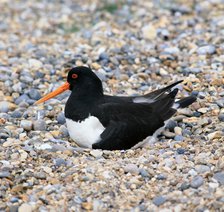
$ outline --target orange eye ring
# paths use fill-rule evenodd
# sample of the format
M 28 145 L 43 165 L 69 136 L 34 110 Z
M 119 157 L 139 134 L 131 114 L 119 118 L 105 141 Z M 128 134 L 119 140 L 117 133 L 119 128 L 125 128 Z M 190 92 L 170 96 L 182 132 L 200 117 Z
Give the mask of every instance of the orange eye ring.
M 78 78 L 78 75 L 76 74 L 72 74 L 72 78 L 74 79 Z

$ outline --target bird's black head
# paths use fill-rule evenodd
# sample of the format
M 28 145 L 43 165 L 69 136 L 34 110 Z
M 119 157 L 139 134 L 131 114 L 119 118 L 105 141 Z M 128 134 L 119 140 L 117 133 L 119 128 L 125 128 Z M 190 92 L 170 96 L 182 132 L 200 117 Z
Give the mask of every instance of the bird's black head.
M 103 95 L 103 91 L 102 82 L 90 68 L 82 66 L 78 67 L 76 67 L 71 69 L 68 74 L 67 78 L 67 82 L 66 82 L 58 88 L 52 92 L 48 94 L 36 102 L 36 104 L 38 104 L 46 101 L 58 95 L 67 90 L 71 90 L 72 92 L 72 96 L 80 97 L 82 98 L 86 98 L 87 96 L 92 98 L 96 98 Z
M 103 92 L 102 83 L 101 81 L 93 71 L 88 67 L 82 66 L 78 66 L 80 67 L 75 67 L 70 70 L 67 76 L 67 81 L 70 85 L 69 89 L 74 92 L 82 90 L 83 91 L 87 93 L 90 92 L 97 92 L 101 93 Z

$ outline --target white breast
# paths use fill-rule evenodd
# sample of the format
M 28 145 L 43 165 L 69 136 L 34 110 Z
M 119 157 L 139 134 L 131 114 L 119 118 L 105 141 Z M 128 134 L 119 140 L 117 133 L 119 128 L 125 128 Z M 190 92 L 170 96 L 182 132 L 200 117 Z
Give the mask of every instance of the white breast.
M 83 147 L 90 148 L 92 148 L 92 144 L 93 144 L 100 141 L 101 140 L 100 135 L 105 129 L 101 123 L 100 123 L 99 119 L 93 116 L 90 116 L 84 120 L 80 122 L 76 122 L 70 119 L 66 118 L 66 122 L 68 131 L 71 138 L 79 145 Z

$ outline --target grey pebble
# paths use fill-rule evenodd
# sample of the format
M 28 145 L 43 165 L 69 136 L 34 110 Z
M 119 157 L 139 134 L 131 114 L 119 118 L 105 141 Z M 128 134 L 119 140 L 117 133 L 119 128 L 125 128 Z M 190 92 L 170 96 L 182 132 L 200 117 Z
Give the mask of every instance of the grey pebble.
M 195 168 L 196 172 L 199 173 L 209 172 L 210 171 L 210 167 L 206 165 L 196 165 Z
M 29 97 L 34 100 L 38 100 L 42 97 L 41 96 L 38 90 L 34 89 L 30 89 L 28 93 Z
M 59 124 L 64 124 L 66 122 L 65 117 L 63 112 L 60 112 L 57 116 L 57 120 Z
M 10 176 L 10 172 L 6 171 L 1 171 L 0 174 L 0 178 L 6 178 Z
M 26 101 L 30 99 L 27 94 L 22 94 L 22 95 L 18 97 L 15 101 L 15 104 L 19 105 L 21 102 L 28 102 Z
M 5 101 L 1 101 L 0 104 L 0 112 L 7 113 L 9 110 L 9 102 Z
M 46 124 L 44 120 L 43 119 L 39 119 L 39 120 L 34 121 L 33 126 L 34 130 L 37 131 L 45 131 L 46 129 Z
M 39 172 L 34 174 L 34 177 L 38 179 L 46 179 L 46 173 L 42 171 Z
M 173 132 L 174 128 L 177 126 L 177 122 L 173 120 L 169 120 L 166 125 L 166 129 L 168 129 Z
M 150 178 L 150 175 L 146 169 L 142 168 L 140 170 L 139 168 L 140 175 L 144 178 Z
M 19 201 L 19 198 L 16 197 L 12 197 L 10 200 L 11 203 L 14 203 Z
M 166 202 L 166 198 L 163 196 L 158 196 L 153 199 L 153 204 L 156 204 L 154 205 L 159 206 L 165 203 Z
M 158 180 L 165 180 L 167 178 L 164 174 L 160 174 L 155 178 Z
M 139 171 L 139 167 L 138 169 L 137 165 L 133 164 L 129 163 L 131 164 L 127 164 L 124 168 L 124 170 L 126 173 L 130 173 L 128 172 L 133 173 L 137 173 L 138 175 Z
M 17 110 L 16 110 L 12 112 L 11 115 L 12 118 L 21 118 L 22 116 L 23 115 L 21 111 Z
M 178 148 L 177 151 L 178 154 L 183 154 L 187 151 L 183 148 Z
M 218 172 L 214 174 L 214 178 L 222 185 L 224 185 L 224 171 L 222 172 Z
M 99 55 L 99 60 L 109 60 L 109 57 L 107 53 L 104 52 Z
M 68 137 L 69 136 L 68 129 L 63 125 L 61 125 L 59 129 L 59 133 L 60 132 L 62 137 Z
M 192 180 L 190 184 L 191 187 L 196 189 L 200 187 L 202 184 L 203 186 L 204 181 L 203 177 L 202 177 L 198 175 L 199 176 L 195 176 Z
M 25 130 L 30 131 L 31 130 L 33 125 L 32 121 L 28 120 L 21 120 L 20 124 L 20 128 L 21 127 Z
M 187 182 L 183 182 L 180 187 L 180 190 L 183 191 L 189 188 L 190 188 L 190 184 Z
M 184 139 L 185 138 L 181 135 L 176 135 L 174 138 L 175 141 L 183 141 Z
M 200 55 L 210 54 L 214 54 L 216 51 L 216 50 L 215 46 L 211 45 L 207 45 L 205 46 L 200 47 L 197 49 L 197 53 Z
M 218 119 L 222 122 L 224 122 L 224 114 L 219 114 Z
M 222 98 L 218 100 L 217 99 L 216 103 L 219 107 L 223 108 L 224 106 L 224 98 Z
M 67 164 L 66 160 L 65 160 L 61 158 L 58 158 L 54 159 L 54 162 L 55 166 L 59 166 L 58 167 L 62 165 L 67 165 Z

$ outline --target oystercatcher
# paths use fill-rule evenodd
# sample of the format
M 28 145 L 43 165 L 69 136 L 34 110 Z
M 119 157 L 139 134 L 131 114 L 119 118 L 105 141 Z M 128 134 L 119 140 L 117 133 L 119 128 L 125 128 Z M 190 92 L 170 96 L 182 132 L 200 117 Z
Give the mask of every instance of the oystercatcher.
M 196 100 L 196 96 L 189 96 L 179 100 L 175 100 L 178 89 L 172 88 L 183 81 L 178 81 L 166 87 L 141 96 L 133 97 L 125 97 L 104 95 L 101 81 L 97 76 L 90 68 L 81 66 L 73 68 L 69 71 L 67 78 L 67 82 L 57 89 L 36 102 L 36 104 L 44 102 L 53 97 L 67 90 L 71 90 L 71 93 L 65 107 L 65 115 L 68 131 L 71 138 L 82 147 L 97 149 L 112 150 L 123 150 L 139 146 L 146 142 L 151 138 L 154 138 L 165 124 L 165 121 L 171 118 L 171 116 L 175 114 L 178 108 L 186 107 L 191 104 Z

